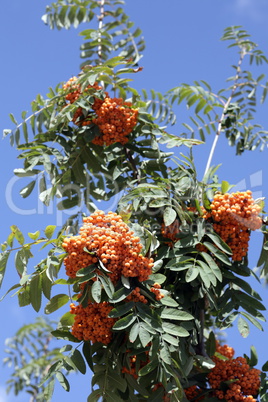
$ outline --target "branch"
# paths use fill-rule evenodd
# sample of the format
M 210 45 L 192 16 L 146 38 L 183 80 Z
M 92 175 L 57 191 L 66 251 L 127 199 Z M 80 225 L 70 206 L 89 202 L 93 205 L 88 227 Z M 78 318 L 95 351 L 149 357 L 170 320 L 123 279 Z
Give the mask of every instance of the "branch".
M 98 48 L 98 52 L 97 50 L 99 60 L 99 64 L 102 64 L 102 56 L 101 31 L 103 26 L 104 12 L 104 8 L 105 0 L 100 0 L 100 4 L 99 2 L 100 8 L 100 16 L 98 16 L 99 23 L 98 30 L 98 44 L 99 42 Z
M 215 150 L 222 128 L 222 124 L 224 120 L 225 116 L 225 115 L 232 100 L 234 96 L 236 90 L 238 86 L 239 86 L 238 81 L 240 77 L 241 69 L 241 65 L 244 58 L 246 54 L 245 50 L 241 51 L 241 52 L 236 71 L 237 71 L 235 78 L 233 87 L 231 93 L 224 106 L 224 108 L 222 114 L 218 123 L 218 127 L 210 152 L 205 170 L 203 178 L 203 180 L 209 170 L 211 163 Z
M 206 352 L 204 336 L 205 318 L 205 313 L 204 309 L 201 309 L 199 313 L 200 325 L 200 330 L 198 342 L 198 354 L 199 352 L 201 356 L 208 357 L 207 353 Z

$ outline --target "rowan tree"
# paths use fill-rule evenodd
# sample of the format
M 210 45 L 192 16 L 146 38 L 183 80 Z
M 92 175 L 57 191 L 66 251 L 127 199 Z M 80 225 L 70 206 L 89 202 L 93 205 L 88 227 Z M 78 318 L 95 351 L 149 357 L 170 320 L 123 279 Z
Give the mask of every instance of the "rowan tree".
M 42 306 L 42 296 L 48 300 L 43 310 L 49 314 L 62 307 L 66 311 L 54 329 L 42 321 L 25 328 L 14 337 L 15 344 L 27 339 L 38 356 L 26 364 L 21 354 L 22 367 L 14 371 L 10 384 L 16 394 L 29 387 L 34 401 L 51 400 L 56 379 L 68 392 L 71 388 L 66 375 L 76 369 L 82 374 L 92 373 L 92 391 L 87 401 L 246 401 L 268 401 L 266 374 L 268 363 L 258 370 L 256 350 L 252 347 L 249 355 L 234 357 L 233 347 L 219 343 L 220 331 L 237 324 L 242 337 L 248 335 L 250 324 L 260 329 L 265 308 L 259 295 L 246 280 L 256 275 L 248 265 L 248 243 L 252 232 L 259 229 L 263 234 L 263 247 L 257 264 L 262 278 L 267 277 L 267 220 L 262 199 L 254 200 L 251 191 L 232 192 L 232 186 L 226 181 L 219 182 L 212 160 L 219 136 L 225 136 L 238 155 L 256 149 L 263 150 L 267 144 L 268 134 L 255 120 L 256 105 L 265 101 L 267 90 L 264 74 L 254 77 L 250 70 L 251 64 L 264 65 L 268 60 L 242 27 L 233 26 L 225 29 L 222 40 L 238 50 L 234 76 L 227 79 L 228 86 L 215 93 L 205 81 L 173 87 L 165 94 L 135 90 L 135 74 L 142 74 L 141 56 L 145 45 L 140 29 L 136 28 L 124 11 L 124 2 L 116 0 L 85 1 L 59 0 L 47 8 L 42 20 L 52 28 L 68 28 L 86 22 L 89 27 L 80 33 L 84 39 L 80 53 L 84 60 L 76 75 L 50 89 L 47 97 L 38 95 L 31 105 L 32 113 L 22 113 L 22 122 L 9 115 L 16 128 L 4 130 L 4 135 L 17 147 L 22 164 L 13 173 L 19 177 L 29 177 L 29 182 L 20 192 L 23 198 L 30 196 L 35 186 L 39 186 L 39 198 L 47 206 L 56 199 L 59 210 L 80 206 L 79 212 L 70 218 L 60 229 L 52 222 L 43 230 L 28 234 L 29 242 L 16 225 L 11 226 L 11 233 L 2 245 L 0 268 L 2 284 L 8 259 L 16 248 L 14 264 L 20 280 L 7 292 L 15 292 L 20 307 L 31 305 L 38 313 Z M 208 133 L 214 136 L 204 175 L 200 181 L 194 162 L 194 154 L 199 145 L 205 143 Z M 191 124 L 184 123 L 185 131 L 175 136 L 168 131 L 176 123 L 175 108 L 184 104 L 189 108 Z M 46 329 L 44 339 L 56 338 L 67 342 L 63 348 L 49 350 L 49 343 L 42 342 L 42 356 L 35 346 L 34 330 Z M 47 255 L 33 268 L 28 260 L 41 244 Z M 105 211 L 105 202 L 115 198 L 119 201 L 114 211 Z M 9 363 L 17 366 L 16 349 L 11 343 Z M 103 203 L 103 211 L 95 206 L 100 199 Z M 66 287 L 65 293 L 57 290 L 60 284 Z

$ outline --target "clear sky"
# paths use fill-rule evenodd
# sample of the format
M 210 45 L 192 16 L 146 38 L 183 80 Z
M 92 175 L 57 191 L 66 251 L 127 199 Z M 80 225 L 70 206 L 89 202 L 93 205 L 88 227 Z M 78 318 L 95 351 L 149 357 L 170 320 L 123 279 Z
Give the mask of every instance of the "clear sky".
M 145 69 L 136 75 L 132 86 L 139 90 L 143 88 L 164 92 L 184 82 L 192 84 L 194 80 L 204 80 L 211 84 L 214 92 L 225 86 L 225 79 L 234 73 L 230 66 L 236 63 L 237 56 L 234 50 L 227 50 L 227 43 L 219 41 L 224 28 L 231 25 L 242 25 L 252 36 L 253 41 L 257 42 L 262 50 L 268 55 L 268 4 L 266 0 L 227 0 L 223 1 L 207 0 L 160 0 L 126 0 L 126 12 L 130 17 L 143 31 L 147 46 L 143 58 L 140 63 Z M 13 128 L 7 114 L 13 112 L 18 119 L 22 110 L 29 110 L 30 103 L 38 93 L 45 95 L 48 91 L 49 86 L 54 87 L 59 81 L 65 81 L 79 72 L 79 47 L 83 39 L 77 35 L 86 25 L 67 31 L 52 31 L 40 21 L 49 0 L 9 0 L 1 4 L 0 42 L 1 62 L 1 90 L 0 129 Z M 12 181 L 12 170 L 22 166 L 20 160 L 16 160 L 17 150 L 9 146 L 9 141 L 6 139 L 1 141 L 0 154 L 1 182 L 0 203 L 1 229 L 0 242 L 5 241 L 11 224 L 17 224 L 24 233 L 44 229 L 47 224 L 59 224 L 62 218 L 53 207 L 48 211 L 42 208 L 35 197 L 24 200 L 17 194 L 24 182 Z M 240 157 L 235 157 L 235 149 L 227 147 L 225 137 L 221 137 L 212 164 L 223 163 L 218 173 L 220 178 L 238 186 L 240 190 L 251 189 L 255 198 L 268 195 L 267 150 L 262 153 L 258 151 L 247 153 Z M 3 322 L 0 333 L 0 361 L 3 357 L 4 339 L 12 336 L 21 325 L 31 322 L 35 316 L 31 308 L 19 308 L 16 298 L 7 297 L 0 305 L 0 311 Z M 243 339 L 236 328 L 229 332 L 228 343 L 235 348 L 237 356 L 248 352 L 251 344 L 256 346 L 262 363 L 268 360 L 268 353 L 265 357 L 268 324 L 264 324 L 266 333 L 262 333 L 251 326 L 251 333 L 247 339 Z M 61 400 L 70 401 L 79 393 L 79 400 L 85 401 L 90 389 L 89 378 L 81 375 L 71 380 L 71 391 L 68 395 L 58 387 L 53 402 Z M 0 402 L 25 402 L 29 400 L 27 396 L 20 396 L 14 399 L 13 395 L 6 397 L 4 393 L 5 384 L 9 371 L 0 365 Z M 202 178 L 212 138 L 208 138 L 207 144 L 195 149 L 196 163 Z M 257 233 L 252 236 L 250 258 L 250 267 L 254 267 L 257 260 L 261 237 Z M 17 281 L 15 269 L 11 262 L 0 295 Z M 184 106 L 175 109 L 178 116 L 178 124 L 170 129 L 172 133 L 180 135 L 185 114 Z M 267 103 L 259 109 L 257 122 L 267 126 Z M 268 301 L 268 289 L 253 282 L 263 298 L 264 304 Z M 255 70 L 257 75 L 268 73 L 268 66 L 264 65 Z M 58 317 L 65 312 L 60 311 Z

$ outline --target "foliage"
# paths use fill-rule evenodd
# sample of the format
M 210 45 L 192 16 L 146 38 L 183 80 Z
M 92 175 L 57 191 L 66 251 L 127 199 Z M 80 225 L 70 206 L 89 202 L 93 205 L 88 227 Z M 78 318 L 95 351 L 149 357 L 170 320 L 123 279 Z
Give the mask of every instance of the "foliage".
M 39 198 L 47 207 L 56 197 L 59 210 L 79 207 L 79 212 L 70 218 L 55 235 L 55 225 L 46 226 L 43 237 L 39 231 L 27 234 L 32 241 L 27 243 L 18 227 L 13 225 L 9 236 L 2 246 L 0 269 L 2 283 L 9 257 L 15 249 L 15 264 L 20 280 L 8 292 L 15 290 L 21 307 L 30 304 L 38 313 L 42 305 L 42 295 L 46 298 L 45 314 L 50 314 L 65 306 L 66 311 L 54 330 L 48 329 L 54 337 L 69 342 L 59 351 L 54 351 L 44 359 L 30 360 L 22 370 L 16 370 L 11 382 L 16 394 L 26 386 L 35 390 L 38 382 L 41 390 L 34 398 L 46 397 L 50 401 L 55 377 L 68 392 L 70 387 L 65 374 L 73 369 L 85 374 L 88 366 L 92 372 L 92 391 L 87 401 L 140 401 L 151 400 L 180 401 L 204 399 L 212 402 L 220 393 L 227 399 L 234 388 L 241 399 L 247 391 L 239 390 L 240 378 L 224 378 L 216 390 L 210 378 L 224 355 L 218 351 L 215 336 L 219 330 L 233 326 L 235 322 L 242 337 L 248 336 L 251 324 L 262 330 L 264 306 L 260 296 L 246 281 L 251 276 L 258 280 L 253 270 L 248 267 L 247 246 L 251 230 L 261 229 L 265 237 L 259 263 L 263 276 L 267 275 L 267 231 L 263 208 L 248 192 L 230 194 L 231 185 L 225 181 L 219 183 L 211 162 L 218 137 L 224 133 L 230 145 L 235 145 L 237 154 L 267 146 L 267 132 L 253 119 L 257 102 L 257 89 L 262 91 L 260 102 L 265 102 L 267 83 L 263 85 L 264 75 L 254 78 L 251 72 L 242 69 L 246 59 L 257 64 L 267 63 L 267 59 L 241 27 L 227 27 L 222 38 L 238 49 L 238 61 L 234 67 L 235 75 L 227 79 L 228 87 L 214 93 L 207 82 L 196 82 L 192 85 L 182 84 L 163 95 L 154 90 L 139 93 L 129 85 L 131 77 L 143 69 L 138 65 L 144 45 L 140 29 L 132 30 L 133 25 L 124 12 L 121 1 L 59 1 L 48 6 L 43 20 L 51 27 L 65 28 L 85 22 L 98 25 L 81 33 L 87 42 L 82 47 L 82 57 L 87 59 L 78 75 L 50 90 L 46 98 L 38 95 L 32 105 L 32 115 L 22 114 L 22 124 L 10 115 L 16 129 L 3 131 L 17 147 L 23 166 L 14 170 L 14 174 L 32 180 L 19 192 L 23 198 L 30 196 L 35 186 L 39 186 Z M 206 141 L 206 133 L 215 135 L 204 178 L 200 181 L 194 165 L 193 148 Z M 176 121 L 174 105 L 180 105 L 184 100 L 189 110 L 191 124 L 185 123 L 180 137 L 167 132 Z M 41 244 L 49 252 L 32 273 L 28 271 L 28 263 L 34 247 Z M 258 361 L 253 347 L 250 356 L 242 358 L 244 372 L 260 378 L 254 367 Z M 115 199 L 117 204 L 116 213 L 99 212 L 94 202 Z M 267 379 L 262 372 L 259 395 L 261 402 L 266 400 Z M 51 288 L 58 289 L 58 285 L 66 286 L 66 291 L 51 296 Z M 26 328 L 34 338 L 32 331 L 46 325 L 39 320 L 33 327 Z M 13 356 L 21 337 L 19 332 L 14 339 Z M 187 154 L 176 155 L 176 147 L 181 147 Z M 44 369 L 45 375 L 36 370 L 36 362 Z M 228 365 L 239 364 L 239 360 L 229 360 Z M 22 382 L 25 368 L 29 376 Z M 256 397 L 256 389 L 251 388 L 252 394 Z M 22 351 L 19 359 L 25 359 Z
M 45 400 L 49 400 L 53 392 L 54 385 L 54 381 L 49 383 L 45 386 L 44 385 L 38 386 L 46 376 L 47 372 L 54 363 L 60 358 L 64 357 L 59 348 L 51 348 L 52 337 L 51 332 L 53 329 L 52 323 L 39 317 L 35 323 L 29 324 L 22 327 L 18 330 L 14 337 L 6 340 L 6 350 L 7 356 L 4 360 L 4 364 L 15 369 L 7 383 L 8 384 L 7 391 L 13 390 L 16 396 L 25 389 L 31 396 L 31 400 L 41 401 Z

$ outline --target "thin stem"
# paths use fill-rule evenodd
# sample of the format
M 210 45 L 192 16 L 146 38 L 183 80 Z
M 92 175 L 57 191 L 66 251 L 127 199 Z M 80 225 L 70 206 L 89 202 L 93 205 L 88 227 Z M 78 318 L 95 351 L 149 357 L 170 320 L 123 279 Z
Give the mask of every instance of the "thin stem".
M 47 242 L 49 240 L 47 239 L 40 239 L 35 242 L 28 243 L 15 248 L 11 248 L 7 250 L 2 251 L 5 252 L 10 252 L 23 249 L 24 248 L 28 248 L 30 246 L 36 245 L 43 242 Z
M 222 128 L 223 120 L 224 122 L 225 115 L 234 96 L 236 90 L 238 86 L 239 86 L 238 81 L 240 77 L 241 69 L 241 65 L 246 53 L 245 49 L 242 49 L 241 53 L 240 54 L 240 58 L 237 65 L 236 74 L 233 87 L 231 93 L 224 106 L 224 108 L 222 114 L 218 123 L 218 127 L 210 152 L 207 162 L 205 170 L 203 180 L 209 170 L 211 163 L 216 147 Z
M 100 14 L 98 17 L 99 22 L 98 29 L 98 44 L 99 42 L 98 48 L 98 52 L 97 50 L 99 60 L 99 64 L 102 64 L 102 41 L 101 37 L 102 33 L 101 33 L 103 25 L 104 13 L 104 8 L 105 0 L 100 0 Z
M 206 357 L 207 355 L 205 347 L 204 335 L 205 319 L 205 314 L 204 309 L 201 309 L 199 313 L 200 323 L 199 343 L 199 352 L 202 356 Z

